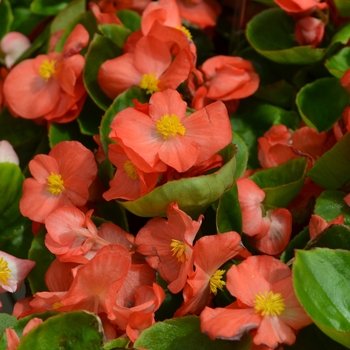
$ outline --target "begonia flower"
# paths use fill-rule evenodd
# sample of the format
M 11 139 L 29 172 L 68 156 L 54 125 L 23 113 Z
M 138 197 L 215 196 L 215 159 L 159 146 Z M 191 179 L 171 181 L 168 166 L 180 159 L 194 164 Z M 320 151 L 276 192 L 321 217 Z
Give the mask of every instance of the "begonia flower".
M 181 17 L 197 25 L 201 28 L 203 28 L 216 25 L 217 18 L 222 11 L 221 6 L 216 0 L 193 0 L 189 1 L 183 0 L 177 0 L 177 2 Z
M 19 165 L 19 159 L 12 145 L 6 140 L 2 140 L 1 142 L 0 140 L 0 163 L 9 162 L 7 163 L 12 163 L 18 165 Z
M 148 94 L 169 89 L 176 89 L 188 76 L 190 72 L 191 64 L 188 58 L 188 54 L 182 49 L 173 60 L 169 47 L 163 42 L 153 37 L 146 36 L 140 39 L 137 43 L 133 53 L 126 53 L 113 59 L 108 60 L 101 65 L 98 74 L 98 81 L 102 89 L 109 97 L 113 99 L 121 93 L 132 86 L 138 86 L 145 90 Z
M 192 104 L 195 109 L 201 108 L 212 101 L 221 100 L 225 102 L 242 99 L 252 95 L 258 88 L 260 79 L 251 62 L 239 57 L 235 57 L 219 55 L 220 56 L 215 56 L 205 61 L 200 68 L 204 76 L 204 84 L 198 88 L 194 95 Z
M 217 294 L 218 289 L 222 291 L 226 283 L 223 279 L 223 276 L 226 271 L 219 268 L 226 262 L 238 255 L 244 258 L 251 255 L 241 244 L 241 237 L 237 232 L 231 231 L 231 232 L 201 237 L 196 243 L 194 249 L 194 269 L 186 282 L 183 292 L 184 301 L 181 307 L 174 314 L 175 317 L 185 316 L 187 314 L 199 314 L 211 301 L 213 296 Z
M 200 316 L 201 330 L 212 339 L 218 338 L 222 339 L 239 340 L 244 333 L 254 330 L 253 335 L 253 344 L 258 345 L 264 345 L 275 349 L 280 344 L 292 345 L 296 339 L 295 332 L 313 322 L 306 313 L 296 297 L 293 287 L 291 270 L 282 262 L 269 256 L 251 256 L 237 266 L 233 265 L 227 273 L 226 287 L 231 294 L 237 298 L 236 302 L 224 308 L 218 308 L 214 309 L 206 307 Z
M 295 39 L 299 45 L 309 45 L 313 47 L 317 47 L 321 42 L 323 38 L 324 33 L 325 25 L 322 21 L 316 18 L 309 16 L 298 19 L 295 24 Z
M 181 98 L 179 93 L 174 90 L 166 90 L 162 92 L 157 92 L 151 96 L 149 104 L 149 112 L 147 113 L 135 108 L 126 108 L 117 114 L 111 124 L 112 132 L 117 142 L 121 142 L 126 146 L 125 151 L 134 165 L 143 170 L 150 171 L 139 161 L 139 157 L 156 171 L 165 171 L 168 165 L 180 172 L 185 172 L 193 166 L 201 163 L 211 157 L 230 142 L 232 138 L 231 128 L 226 108 L 222 102 L 218 101 L 186 117 L 186 103 Z M 133 153 L 127 151 L 131 149 Z
M 318 215 L 314 214 L 312 214 L 309 223 L 309 229 L 310 239 L 314 238 L 315 237 L 320 233 L 329 227 L 334 224 L 338 224 L 343 225 L 344 223 L 344 219 L 343 215 L 341 215 L 334 219 L 329 222 L 328 223 L 325 219 Z
M 106 223 L 101 225 L 99 230 L 91 220 L 92 210 L 85 214 L 75 207 L 69 206 L 63 206 L 50 213 L 45 220 L 45 224 L 47 231 L 45 242 L 46 247 L 62 262 L 70 262 L 85 263 L 93 257 L 101 248 L 110 244 L 117 244 L 119 239 L 127 249 L 133 246 L 133 236 L 128 234 L 123 230 L 117 226 L 111 223 Z M 107 224 L 107 232 L 103 228 Z M 128 241 L 128 236 L 132 237 Z
M 181 291 L 185 284 L 186 280 L 192 269 L 193 260 L 192 256 L 193 250 L 193 242 L 201 224 L 202 216 L 198 217 L 198 221 L 193 220 L 178 207 L 177 203 L 173 202 L 168 205 L 167 210 L 167 214 L 168 220 L 156 217 L 151 219 L 147 223 L 138 233 L 135 240 L 136 251 L 145 256 L 148 264 L 159 272 L 160 276 L 168 283 L 168 289 L 173 293 L 177 293 Z
M 23 194 L 20 203 L 20 210 L 23 216 L 28 216 L 31 220 L 43 223 L 48 215 L 54 210 L 62 206 L 83 206 L 87 201 L 89 197 L 89 187 L 96 176 L 97 172 L 97 166 L 94 159 L 93 153 L 80 143 L 76 141 L 63 141 L 54 146 L 48 155 L 40 154 L 35 156 L 29 163 L 29 169 L 34 178 L 27 178 L 23 184 Z
M 5 252 L 0 251 L 0 293 L 10 292 L 13 293 L 20 289 L 23 281 L 35 265 L 36 263 L 33 261 L 24 259 L 20 259 Z
M 312 13 L 316 8 L 321 10 L 324 9 L 328 8 L 328 4 L 326 2 L 322 2 L 322 0 L 274 0 L 275 3 L 282 9 L 290 14 L 293 14 L 304 15 Z
M 112 24 L 123 25 L 119 18 L 117 17 L 115 13 L 109 12 L 105 13 L 100 11 L 100 7 L 95 4 L 91 2 L 88 5 L 90 9 L 94 15 L 97 20 L 99 24 Z
M 343 112 L 342 114 L 342 118 L 336 122 L 333 126 L 333 129 L 334 135 L 337 141 L 338 141 L 348 132 L 350 132 L 350 107 L 346 107 Z M 349 71 L 349 79 L 350 77 L 350 69 Z
M 17 59 L 29 48 L 31 44 L 29 39 L 23 34 L 19 32 L 9 32 L 1 39 L 0 46 L 1 51 L 5 54 L 5 64 L 7 68 L 11 68 Z
M 140 13 L 142 12 L 151 0 L 124 0 L 120 1 L 110 0 L 94 0 L 94 2 L 96 2 L 100 8 L 102 12 L 109 13 L 114 13 L 123 9 L 128 9 L 133 10 Z
M 87 31 L 81 24 L 78 23 L 65 42 L 62 53 L 56 52 L 49 52 L 47 55 L 41 54 L 34 58 L 25 60 L 14 67 L 9 73 L 4 84 L 4 92 L 6 101 L 11 112 L 18 116 L 28 119 L 45 119 L 53 122 L 66 123 L 76 118 L 79 114 L 81 110 L 87 94 L 84 86 L 82 76 L 85 60 L 83 56 L 79 54 L 82 48 L 86 46 L 89 39 L 89 35 Z

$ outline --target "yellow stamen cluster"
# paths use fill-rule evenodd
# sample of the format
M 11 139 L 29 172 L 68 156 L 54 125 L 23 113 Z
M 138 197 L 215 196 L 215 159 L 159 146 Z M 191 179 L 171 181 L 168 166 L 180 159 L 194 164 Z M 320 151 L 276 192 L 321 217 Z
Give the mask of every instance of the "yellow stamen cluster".
M 137 180 L 138 178 L 138 174 L 136 168 L 133 163 L 129 160 L 125 162 L 123 166 L 126 173 L 129 178 L 133 180 Z
M 47 81 L 55 72 L 55 68 L 56 60 L 50 60 L 52 61 L 46 60 L 45 59 L 39 68 L 39 75 Z
M 51 172 L 49 176 L 47 178 L 47 190 L 54 195 L 57 196 L 62 193 L 65 189 L 64 184 L 64 182 L 61 175 L 59 174 L 55 174 Z
M 156 76 L 155 73 L 150 73 L 148 74 L 143 74 L 139 87 L 147 91 L 145 92 L 148 94 L 152 94 L 155 92 L 159 91 L 159 86 L 158 88 L 159 80 Z
M 217 293 L 217 289 L 220 289 L 222 292 L 223 290 L 223 286 L 227 285 L 226 284 L 226 282 L 222 280 L 223 275 L 225 272 L 225 270 L 222 270 L 218 269 L 210 279 L 209 281 L 210 283 L 210 289 L 212 293 L 216 295 Z
M 0 257 L 0 284 L 5 285 L 6 285 L 9 278 L 11 278 L 11 272 L 12 272 L 9 268 L 8 263 L 4 258 Z
M 173 248 L 170 250 L 174 253 L 172 255 L 177 257 L 175 258 L 177 258 L 179 262 L 183 263 L 188 260 L 189 257 L 187 253 L 186 252 L 186 245 L 185 243 L 178 240 L 172 239 L 172 241 L 169 245 Z
M 192 35 L 190 31 L 185 27 L 183 26 L 179 27 L 181 26 L 176 26 L 175 28 L 182 31 L 186 36 L 189 40 L 192 40 Z
M 277 316 L 281 315 L 285 308 L 284 300 L 281 293 L 275 293 L 271 291 L 269 292 L 265 291 L 264 293 L 260 292 L 259 294 L 255 294 L 255 298 L 254 305 L 255 313 L 259 313 L 263 316 Z
M 166 114 L 160 118 L 156 123 L 156 128 L 157 132 L 162 134 L 165 140 L 166 139 L 170 136 L 170 135 L 175 136 L 176 134 L 185 135 L 186 129 L 181 123 L 179 118 L 174 114 L 173 113 L 170 117 L 169 114 Z

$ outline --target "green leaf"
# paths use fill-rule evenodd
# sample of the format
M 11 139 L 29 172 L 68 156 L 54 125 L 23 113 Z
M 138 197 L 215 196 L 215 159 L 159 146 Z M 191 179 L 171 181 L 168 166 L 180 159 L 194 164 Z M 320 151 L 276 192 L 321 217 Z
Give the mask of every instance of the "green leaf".
M 249 177 L 265 192 L 266 196 L 263 202 L 264 205 L 268 205 L 276 207 L 285 207 L 290 203 L 292 199 L 296 197 L 300 191 L 304 183 L 307 163 L 307 159 L 304 157 L 293 159 L 276 167 L 259 171 Z
M 121 9 L 123 10 L 119 10 L 116 14 L 125 27 L 129 29 L 133 32 L 140 30 L 141 26 L 141 16 L 137 13 L 131 10 L 125 9 Z
M 30 34 L 35 27 L 45 20 L 46 16 L 35 14 L 31 12 L 29 8 L 19 7 L 14 7 L 12 11 L 13 12 L 14 20 L 11 25 L 10 31 L 17 31 L 27 36 Z
M 350 252 L 341 250 L 332 250 L 324 248 L 318 248 L 308 251 L 297 250 L 293 268 L 293 281 L 296 294 L 300 302 L 317 326 L 331 338 L 349 348 L 350 346 L 350 296 L 348 292 L 350 287 Z
M 4 313 L 0 313 L 0 334 L 7 328 L 9 327 L 16 322 L 17 318 L 14 316 L 9 315 Z
M 237 150 L 236 155 L 236 166 L 235 179 L 242 177 L 247 167 L 248 159 L 248 150 L 247 146 L 243 140 L 237 133 L 233 132 L 232 139 L 232 143 L 235 144 Z
M 305 249 L 311 249 L 317 247 L 321 247 L 333 249 L 345 249 L 350 251 L 350 239 L 349 241 L 350 233 L 350 227 L 342 225 L 332 225 L 326 229 L 306 245 Z
M 101 123 L 102 117 L 104 113 L 93 101 L 89 95 L 85 102 L 82 110 L 77 119 L 79 126 L 80 132 L 85 135 L 89 135 L 91 136 L 99 134 L 99 127 Z
M 86 1 L 84 0 L 75 0 L 71 2 L 63 9 L 63 10 L 59 12 L 52 22 L 50 28 L 50 33 L 53 34 L 59 30 L 65 30 L 69 23 L 74 19 L 81 14 L 85 12 L 86 6 Z
M 322 192 L 316 200 L 315 208 L 314 213 L 320 216 L 329 222 L 341 215 L 343 215 L 345 224 L 350 226 L 350 208 L 343 199 L 347 193 L 340 191 L 327 190 Z
M 350 17 L 350 1 L 348 0 L 334 0 L 334 4 L 336 5 L 337 10 L 340 17 Z
M 243 350 L 249 350 L 251 345 L 251 340 L 250 336 L 245 336 L 239 341 L 217 340 L 213 341 L 207 336 L 200 331 L 199 317 L 193 316 L 187 316 L 180 318 L 172 319 L 157 323 L 151 327 L 143 331 L 139 338 L 135 341 L 134 347 L 142 347 L 147 349 L 168 350 L 184 350 L 182 349 L 191 350 L 199 349 L 204 350 L 224 350 L 228 349 L 232 350 L 236 349 Z
M 231 231 L 235 231 L 241 234 L 242 232 L 242 217 L 241 208 L 238 199 L 238 190 L 235 182 L 232 187 L 222 195 L 219 199 L 216 217 L 216 224 L 218 233 L 222 233 Z
M 314 48 L 311 46 L 299 46 L 294 39 L 294 27 L 295 23 L 293 18 L 280 8 L 273 8 L 261 12 L 253 17 L 253 19 L 247 24 L 246 36 L 252 47 L 262 55 L 273 61 L 284 64 L 311 64 L 320 61 L 323 57 L 326 50 L 322 48 Z
M 107 60 L 115 58 L 121 54 L 121 49 L 110 39 L 106 37 L 95 34 L 95 35 L 89 47 L 86 58 L 83 77 L 85 86 L 90 96 L 101 109 L 106 110 L 111 105 L 112 101 L 102 90 L 98 82 L 97 75 L 101 65 Z
M 347 348 L 338 343 L 333 340 L 324 334 L 316 325 L 313 324 L 300 330 L 297 335 L 296 342 L 290 346 L 284 345 L 284 350 L 321 350 L 319 349 L 326 350 L 343 350 Z
M 103 346 L 103 350 L 114 350 L 119 349 L 128 348 L 130 341 L 128 338 L 118 338 L 109 342 Z
M 345 47 L 336 54 L 332 56 L 327 60 L 325 61 L 325 65 L 326 67 L 332 75 L 339 79 L 343 76 L 346 71 L 346 70 L 350 68 L 350 47 Z
M 31 4 L 30 8 L 32 12 L 37 14 L 44 15 L 48 16 L 55 15 L 60 11 L 64 9 L 71 0 L 59 0 L 61 1 L 53 0 L 34 0 Z
M 84 311 L 75 311 L 59 314 L 51 317 L 31 330 L 30 332 L 23 336 L 17 349 L 18 350 L 26 350 L 30 349 L 43 350 L 59 350 L 63 349 L 86 350 L 94 350 L 102 348 L 102 323 L 98 316 Z
M 127 38 L 132 32 L 131 30 L 126 27 L 122 25 L 112 24 L 101 24 L 103 25 L 99 25 L 99 29 L 103 34 L 114 42 L 118 47 L 123 48 L 123 46 Z
M 138 199 L 133 201 L 118 201 L 121 205 L 134 214 L 142 217 L 165 216 L 168 204 L 175 201 L 178 203 L 180 209 L 184 211 L 188 214 L 196 218 L 212 203 L 218 199 L 232 184 L 236 166 L 236 159 L 234 157 L 215 173 L 208 175 L 203 175 L 191 178 L 185 178 L 178 180 L 168 182 L 161 186 L 157 187 L 149 193 Z M 227 148 L 233 148 L 232 144 Z
M 0 2 L 0 40 L 2 39 L 4 35 L 8 33 L 10 30 L 11 25 L 14 19 L 14 18 L 9 0 L 4 0 Z
M 306 125 L 315 129 L 320 132 L 323 131 L 327 131 L 331 129 L 336 121 L 341 117 L 345 108 L 349 103 L 349 94 L 346 89 L 344 89 L 340 83 L 339 79 L 332 77 L 328 78 L 319 79 L 303 87 L 298 93 L 296 99 L 297 106 L 301 116 Z
M 350 155 L 349 151 L 350 147 L 350 133 L 346 133 L 341 140 L 336 143 L 330 150 L 325 153 L 316 161 L 314 165 L 309 171 L 307 175 L 317 184 L 325 189 L 334 190 L 346 185 L 350 180 Z
M 37 292 L 47 291 L 48 290 L 44 280 L 44 276 L 48 268 L 55 259 L 55 255 L 48 250 L 45 245 L 45 241 L 46 231 L 43 226 L 39 231 L 34 238 L 28 254 L 28 258 L 36 262 L 36 264 L 28 276 L 30 287 L 33 294 Z
M 108 145 L 112 142 L 109 138 L 109 134 L 111 130 L 110 125 L 114 118 L 117 113 L 123 110 L 128 107 L 134 107 L 133 100 L 135 99 L 142 103 L 148 102 L 148 98 L 144 91 L 137 87 L 132 87 L 127 90 L 116 98 L 110 106 L 106 112 L 102 120 L 100 129 L 101 141 L 103 147 L 106 155 L 108 152 Z
M 350 24 L 349 22 L 338 28 L 337 32 L 334 34 L 331 42 L 330 47 L 335 44 L 338 43 L 342 43 L 340 44 L 346 45 L 348 41 L 350 38 Z

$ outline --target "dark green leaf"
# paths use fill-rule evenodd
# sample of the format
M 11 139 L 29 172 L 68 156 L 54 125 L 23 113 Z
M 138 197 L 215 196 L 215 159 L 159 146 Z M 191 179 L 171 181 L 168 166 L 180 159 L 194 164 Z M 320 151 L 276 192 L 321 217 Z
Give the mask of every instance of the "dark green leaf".
M 251 342 L 250 336 L 245 336 L 239 341 L 235 341 L 217 340 L 213 341 L 207 336 L 200 331 L 199 317 L 193 316 L 187 316 L 180 318 L 172 319 L 157 323 L 151 327 L 142 332 L 141 336 L 135 342 L 134 346 L 148 349 L 167 350 L 171 349 L 172 350 L 195 350 L 199 349 L 204 350 L 223 350 L 228 349 L 232 350 L 236 349 L 243 350 L 250 350 Z
M 233 144 L 235 144 L 237 150 L 236 153 L 236 166 L 235 179 L 242 177 L 247 167 L 248 159 L 248 150 L 247 146 L 243 140 L 237 133 L 233 132 L 232 141 Z
M 323 154 L 315 163 L 313 167 L 309 171 L 307 175 L 318 185 L 326 189 L 332 190 L 339 189 L 350 181 L 350 133 L 346 133 L 343 138 L 334 145 L 332 149 Z
M 307 126 L 315 128 L 318 132 L 327 131 L 331 129 L 336 121 L 340 118 L 345 108 L 349 103 L 349 93 L 342 86 L 337 78 L 332 77 L 330 78 L 325 78 L 319 79 L 303 87 L 296 96 L 296 101 L 300 114 Z
M 348 292 L 350 287 L 350 252 L 341 250 L 332 250 L 324 248 L 317 248 L 313 250 L 305 251 L 300 250 L 296 251 L 296 256 L 293 267 L 293 281 L 296 294 L 300 302 L 317 326 L 330 337 L 345 346 L 350 348 L 350 296 Z
M 121 54 L 121 49 L 110 39 L 106 37 L 95 34 L 95 35 L 90 45 L 87 53 L 85 66 L 84 69 L 84 83 L 86 88 L 88 92 L 91 97 L 99 107 L 105 110 L 111 105 L 112 101 L 102 90 L 99 85 L 97 77 L 98 72 L 102 63 L 109 59 L 113 59 Z
M 350 17 L 350 1 L 348 0 L 334 0 L 334 4 L 336 5 L 337 10 L 340 17 Z
M 0 3 L 0 39 L 1 41 L 2 37 L 10 31 L 10 28 L 14 18 L 9 0 L 2 0 Z
M 314 48 L 310 46 L 299 46 L 294 39 L 294 27 L 295 23 L 293 18 L 280 8 L 275 8 L 266 10 L 254 16 L 247 26 L 246 36 L 252 47 L 262 55 L 275 62 L 286 64 L 309 64 L 317 62 L 323 58 L 325 51 L 323 48 Z
M 123 48 L 123 46 L 127 38 L 132 32 L 131 30 L 126 27 L 122 25 L 112 24 L 104 24 L 99 26 L 100 31 L 107 37 L 113 41 L 118 47 Z
M 91 136 L 99 134 L 99 127 L 101 123 L 102 117 L 104 113 L 94 102 L 89 95 L 85 102 L 82 111 L 77 119 L 78 125 L 79 123 L 80 132 L 85 135 L 89 135 Z
M 266 196 L 263 202 L 264 205 L 268 205 L 276 207 L 286 207 L 292 199 L 296 197 L 304 184 L 307 161 L 303 156 L 302 158 L 293 159 L 276 167 L 259 171 L 254 174 L 250 177 L 260 188 L 264 190 Z
M 231 231 L 235 231 L 241 234 L 242 232 L 242 217 L 241 208 L 238 199 L 238 192 L 236 183 L 234 183 L 233 186 L 220 197 L 217 210 L 216 224 L 218 233 L 222 233 Z
M 130 29 L 133 33 L 134 32 L 140 29 L 141 23 L 141 16 L 137 13 L 131 10 L 126 9 L 122 9 L 116 13 L 118 17 L 125 27 Z
M 17 31 L 27 36 L 32 32 L 35 27 L 45 20 L 46 16 L 32 13 L 29 8 L 21 7 L 14 7 L 12 11 L 13 12 L 14 20 L 11 26 L 10 31 Z M 41 36 L 41 34 L 38 35 Z
M 28 258 L 36 262 L 35 267 L 31 271 L 28 277 L 29 282 L 32 293 L 33 294 L 37 292 L 47 291 L 48 290 L 44 280 L 44 276 L 48 268 L 55 259 L 55 255 L 50 252 L 46 247 L 44 242 L 46 234 L 46 230 L 43 226 L 35 236 L 31 246 L 28 254 Z

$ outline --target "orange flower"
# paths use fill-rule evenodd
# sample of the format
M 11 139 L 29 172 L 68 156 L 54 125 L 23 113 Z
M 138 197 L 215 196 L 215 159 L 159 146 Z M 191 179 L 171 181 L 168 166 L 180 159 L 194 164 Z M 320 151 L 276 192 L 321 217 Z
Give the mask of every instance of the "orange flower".
M 162 92 L 157 92 L 150 97 L 149 112 L 134 108 L 127 108 L 117 114 L 111 124 L 112 132 L 112 138 L 126 146 L 124 150 L 134 165 L 147 172 L 151 166 L 154 171 L 165 172 L 167 165 L 171 166 L 179 172 L 185 172 L 193 166 L 202 163 L 228 144 L 232 138 L 231 128 L 226 109 L 222 102 L 218 101 L 186 117 L 186 103 L 181 98 L 178 92 L 174 90 L 166 90 Z M 144 162 L 148 163 L 148 168 L 144 168 Z
M 291 14 L 306 15 L 312 13 L 316 8 L 321 9 L 323 9 L 328 8 L 328 4 L 325 2 L 320 2 L 323 0 L 274 0 L 275 3 L 281 8 L 285 11 Z
M 237 266 L 233 265 L 228 272 L 226 286 L 230 293 L 238 300 L 225 308 L 218 308 L 214 309 L 206 307 L 200 316 L 202 332 L 207 333 L 211 339 L 219 338 L 224 339 L 238 340 L 246 332 L 253 330 L 253 341 L 255 345 L 264 345 L 275 349 L 280 343 L 291 345 L 296 341 L 295 332 L 313 322 L 311 320 L 297 300 L 293 287 L 291 271 L 284 263 L 269 256 L 251 256 Z
M 325 25 L 322 21 L 318 19 L 313 17 L 308 16 L 300 19 L 296 21 L 295 26 L 295 39 L 299 45 L 310 45 L 316 48 L 320 44 L 323 38 L 324 33 Z
M 4 84 L 4 92 L 6 101 L 11 112 L 24 118 L 29 119 L 45 119 L 51 121 L 62 123 L 68 122 L 76 118 L 79 114 L 83 105 L 86 95 L 86 91 L 83 84 L 82 75 L 85 59 L 78 52 L 88 44 L 89 35 L 85 28 L 80 24 L 78 24 L 67 39 L 63 49 L 62 53 L 55 52 L 51 52 L 46 55 L 40 55 L 33 59 L 28 59 L 23 61 L 13 68 L 8 75 Z
M 29 163 L 29 169 L 34 178 L 29 178 L 24 181 L 23 186 L 23 195 L 20 201 L 20 208 L 22 215 L 30 218 L 31 220 L 43 223 L 48 215 L 57 208 L 65 205 L 72 206 L 83 206 L 87 201 L 89 197 L 89 193 L 88 189 L 97 174 L 97 167 L 92 152 L 76 141 L 63 141 L 53 147 L 48 155 L 40 154 L 34 157 Z

